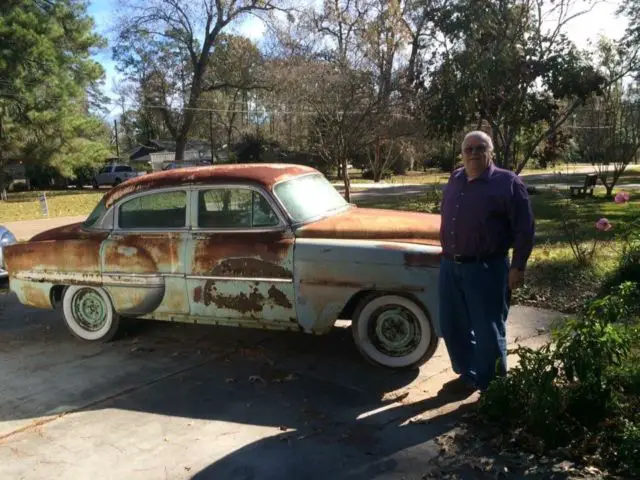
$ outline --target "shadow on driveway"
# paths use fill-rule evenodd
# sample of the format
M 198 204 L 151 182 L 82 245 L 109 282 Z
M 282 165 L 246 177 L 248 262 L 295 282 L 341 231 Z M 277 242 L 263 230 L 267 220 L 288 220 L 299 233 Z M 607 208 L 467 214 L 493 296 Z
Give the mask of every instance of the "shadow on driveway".
M 19 476 L 45 467 L 37 462 L 44 455 L 61 464 L 69 460 L 65 451 L 80 449 L 81 457 L 74 455 L 75 467 L 88 474 L 98 460 L 114 464 L 113 476 L 125 472 L 125 468 L 192 464 L 194 478 L 259 479 L 311 478 L 372 478 L 388 473 L 425 471 L 440 447 L 430 440 L 451 429 L 465 407 L 442 414 L 436 410 L 463 398 L 443 395 L 427 398 L 420 388 L 430 382 L 434 369 L 395 372 L 369 365 L 356 351 L 349 328 L 339 327 L 326 336 L 150 322 L 130 322 L 124 336 L 113 343 L 94 345 L 72 339 L 57 313 L 22 308 L 10 294 L 0 298 L 0 379 L 3 385 L 0 404 L 3 444 L 18 446 L 25 455 L 20 462 L 7 463 L 7 476 Z M 45 437 L 31 430 L 32 420 L 52 415 Z M 172 439 L 172 453 L 156 453 L 168 448 L 159 436 L 148 432 L 159 430 Z M 100 439 L 100 444 L 115 446 L 113 450 L 91 449 L 83 439 Z M 407 421 L 430 410 L 434 417 L 424 424 Z M 79 474 L 80 470 L 64 470 L 65 475 Z M 124 459 L 137 459 L 127 467 Z M 189 478 L 179 474 L 170 478 Z

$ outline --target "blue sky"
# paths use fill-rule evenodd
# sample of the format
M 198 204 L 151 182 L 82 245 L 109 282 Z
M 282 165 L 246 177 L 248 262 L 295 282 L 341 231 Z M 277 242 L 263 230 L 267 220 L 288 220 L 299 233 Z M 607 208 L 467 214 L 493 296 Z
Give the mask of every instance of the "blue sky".
M 567 29 L 568 36 L 580 47 L 585 48 L 589 39 L 595 39 L 600 34 L 613 38 L 619 38 L 626 26 L 626 21 L 615 17 L 615 11 L 619 4 L 619 0 L 607 0 L 595 6 L 591 12 L 571 22 Z M 117 0 L 90 0 L 89 13 L 95 20 L 97 32 L 110 39 L 109 30 L 113 27 L 115 17 L 114 13 L 117 7 Z M 113 82 L 119 78 L 115 69 L 115 65 L 111 58 L 111 46 L 95 54 L 94 58 L 103 65 L 106 72 L 104 92 L 112 98 L 115 98 L 112 92 Z M 263 23 L 255 17 L 249 16 L 240 24 L 234 27 L 236 33 L 242 34 L 256 41 L 260 40 L 266 29 Z M 120 111 L 113 105 L 110 109 L 109 117 L 114 118 Z M 586 2 L 581 4 L 576 4 L 574 11 L 585 9 Z

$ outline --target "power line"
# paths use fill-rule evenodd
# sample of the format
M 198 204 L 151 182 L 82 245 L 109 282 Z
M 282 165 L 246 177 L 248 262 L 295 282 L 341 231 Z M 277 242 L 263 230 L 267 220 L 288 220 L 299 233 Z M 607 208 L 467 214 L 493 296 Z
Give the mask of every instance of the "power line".
M 270 108 L 262 106 L 259 106 L 254 109 L 250 110 L 204 108 L 200 107 L 183 107 L 178 110 L 183 111 L 188 110 L 206 112 L 228 113 L 249 114 L 264 113 L 266 115 L 308 115 L 315 116 L 319 115 L 319 112 L 308 110 L 287 110 L 283 111 L 276 108 Z M 331 112 L 332 114 L 345 115 L 356 115 L 371 114 L 375 113 L 375 109 L 370 111 L 341 111 Z M 160 105 L 141 104 L 138 108 L 148 109 L 171 110 L 171 107 Z M 386 115 L 395 117 L 406 118 L 414 118 L 413 116 L 405 114 L 395 113 L 385 113 Z

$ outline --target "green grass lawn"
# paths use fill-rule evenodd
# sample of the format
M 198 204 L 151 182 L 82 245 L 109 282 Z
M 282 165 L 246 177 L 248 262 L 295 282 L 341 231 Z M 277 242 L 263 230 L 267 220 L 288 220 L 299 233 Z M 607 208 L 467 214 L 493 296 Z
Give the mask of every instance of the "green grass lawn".
M 46 191 L 47 202 L 50 218 L 69 216 L 88 215 L 107 191 L 84 190 L 62 190 L 60 191 Z M 28 191 L 30 192 L 10 193 L 8 201 L 0 201 L 0 224 L 8 222 L 46 218 L 42 214 L 38 198 L 42 192 L 38 191 Z

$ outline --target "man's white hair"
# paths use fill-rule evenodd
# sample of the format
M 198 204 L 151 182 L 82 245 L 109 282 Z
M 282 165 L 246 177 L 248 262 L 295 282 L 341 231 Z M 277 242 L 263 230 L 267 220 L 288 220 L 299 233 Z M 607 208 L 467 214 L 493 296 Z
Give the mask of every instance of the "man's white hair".
M 477 130 L 467 133 L 465 136 L 462 143 L 463 150 L 466 143 L 469 138 L 480 138 L 486 142 L 490 151 L 493 151 L 494 147 L 493 148 L 493 143 L 491 138 L 488 134 L 483 131 Z

